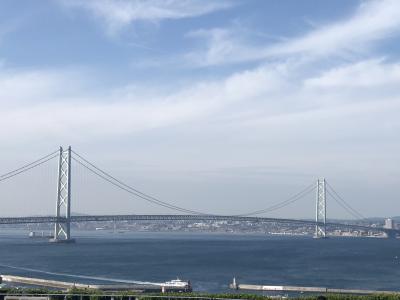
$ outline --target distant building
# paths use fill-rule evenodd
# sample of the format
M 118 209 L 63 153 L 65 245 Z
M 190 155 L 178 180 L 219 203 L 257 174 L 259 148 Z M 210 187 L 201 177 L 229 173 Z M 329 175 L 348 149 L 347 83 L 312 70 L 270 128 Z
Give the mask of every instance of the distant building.
M 389 229 L 395 229 L 396 227 L 395 228 L 395 223 L 393 219 L 389 218 L 385 219 L 385 221 L 384 228 Z

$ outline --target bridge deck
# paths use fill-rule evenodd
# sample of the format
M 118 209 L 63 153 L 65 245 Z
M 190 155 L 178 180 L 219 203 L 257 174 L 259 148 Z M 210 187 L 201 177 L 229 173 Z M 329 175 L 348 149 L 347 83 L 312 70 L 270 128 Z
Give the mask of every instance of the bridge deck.
M 85 216 L 71 216 L 70 221 L 74 223 L 83 222 L 121 221 L 176 221 L 180 220 L 197 221 L 225 221 L 254 222 L 272 223 L 289 224 L 308 225 L 315 226 L 316 224 L 323 225 L 312 220 L 291 219 L 259 217 L 231 216 L 218 215 L 89 215 Z M 57 221 L 57 217 L 48 216 L 43 216 L 39 217 L 16 217 L 0 218 L 0 224 L 16 224 L 39 223 L 54 223 Z M 330 222 L 325 224 L 329 227 L 380 232 L 400 233 L 400 230 L 377 227 L 366 226 L 362 225 Z M 58 221 L 65 221 L 65 218 L 58 218 Z

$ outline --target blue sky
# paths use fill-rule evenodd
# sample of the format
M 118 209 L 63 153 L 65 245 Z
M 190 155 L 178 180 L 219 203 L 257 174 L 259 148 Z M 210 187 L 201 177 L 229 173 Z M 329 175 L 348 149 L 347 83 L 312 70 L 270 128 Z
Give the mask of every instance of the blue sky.
M 72 145 L 76 150 L 137 187 L 164 200 L 195 209 L 220 213 L 235 213 L 262 208 L 284 199 L 321 177 L 326 177 L 348 201 L 365 215 L 389 216 L 400 210 L 397 199 L 400 119 L 400 67 L 399 62 L 400 2 L 395 0 L 371 1 L 200 0 L 92 1 L 80 0 L 22 1 L 0 1 L 0 109 L 1 163 L 5 171 L 62 145 Z M 97 212 L 165 212 L 121 195 L 120 205 L 107 205 L 106 197 L 112 197 L 112 190 L 104 190 L 95 197 L 75 204 L 76 211 L 89 212 L 96 201 L 104 202 Z M 290 217 L 312 217 L 314 205 L 312 196 L 305 204 L 298 204 L 275 214 Z M 9 195 L 15 204 L 8 204 L 6 214 L 16 214 L 20 208 L 18 197 Z M 331 217 L 348 217 L 332 203 Z M 52 189 L 48 194 L 48 212 L 52 211 Z M 26 214 L 44 212 L 26 207 Z M 37 194 L 38 202 L 45 198 Z

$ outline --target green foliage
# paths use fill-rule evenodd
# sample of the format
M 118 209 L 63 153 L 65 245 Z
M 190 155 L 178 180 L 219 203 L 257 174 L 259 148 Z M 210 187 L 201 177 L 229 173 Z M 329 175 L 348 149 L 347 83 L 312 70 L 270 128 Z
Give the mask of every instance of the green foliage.
M 0 294 L 20 295 L 21 294 L 41 295 L 42 294 L 54 294 L 61 293 L 61 291 L 57 291 L 51 290 L 44 288 L 22 288 L 11 287 L 7 288 L 0 288 Z
M 140 300 L 162 300 L 162 298 L 158 298 L 153 296 L 163 296 L 168 298 L 168 300 L 180 300 L 194 298 L 197 300 L 204 299 L 214 299 L 218 298 L 223 299 L 237 299 L 260 300 L 271 300 L 273 297 L 256 294 L 231 294 L 227 293 L 221 294 L 193 293 L 168 293 L 164 294 L 160 293 L 142 294 L 138 295 L 138 292 L 132 291 L 120 291 L 111 293 L 115 300 L 127 300 L 129 296 L 135 296 Z M 109 293 L 94 289 L 79 289 L 77 288 L 71 289 L 66 293 L 62 291 L 42 288 L 0 288 L 0 294 L 17 295 L 40 295 L 53 294 L 52 298 L 55 300 L 64 300 L 64 294 L 67 300 L 80 300 L 80 296 L 72 296 L 75 295 L 83 295 L 82 300 L 109 300 Z M 328 300 L 400 300 L 400 293 L 398 294 L 383 294 L 361 295 L 337 294 L 324 294 L 323 296 Z M 318 300 L 318 294 L 313 295 L 309 295 L 290 298 L 292 300 Z M 56 296 L 58 294 L 61 296 Z
M 68 294 L 72 294 L 87 295 L 103 295 L 103 291 L 95 289 L 85 288 L 84 289 L 80 288 L 73 288 L 68 291 Z

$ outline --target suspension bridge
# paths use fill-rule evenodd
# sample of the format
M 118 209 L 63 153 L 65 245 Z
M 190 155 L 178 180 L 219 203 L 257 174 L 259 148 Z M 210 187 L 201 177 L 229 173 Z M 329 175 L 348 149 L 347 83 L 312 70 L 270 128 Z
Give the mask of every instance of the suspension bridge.
M 328 230 L 339 229 L 386 233 L 386 237 L 395 238 L 400 232 L 397 228 L 377 227 L 365 225 L 335 222 L 327 222 L 327 208 L 326 204 L 328 195 L 357 220 L 365 220 L 363 216 L 342 198 L 325 179 L 318 179 L 316 183 L 311 185 L 289 198 L 263 209 L 238 215 L 223 215 L 206 213 L 184 208 L 162 200 L 140 191 L 113 176 L 68 147 L 66 150 L 61 147 L 56 151 L 41 158 L 0 176 L 0 184 L 4 182 L 58 158 L 58 163 L 56 205 L 56 212 L 54 216 L 8 217 L 0 217 L 0 225 L 11 224 L 54 223 L 54 235 L 53 242 L 73 242 L 71 231 L 71 223 L 113 221 L 228 221 L 273 223 L 315 226 L 315 238 L 327 238 Z M 158 206 L 172 210 L 176 214 L 138 214 L 116 215 L 71 215 L 72 193 L 72 165 L 73 161 L 102 180 L 129 194 Z M 272 212 L 287 206 L 314 192 L 316 196 L 315 205 L 315 220 L 263 217 L 259 215 Z

